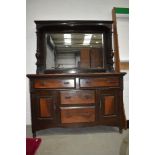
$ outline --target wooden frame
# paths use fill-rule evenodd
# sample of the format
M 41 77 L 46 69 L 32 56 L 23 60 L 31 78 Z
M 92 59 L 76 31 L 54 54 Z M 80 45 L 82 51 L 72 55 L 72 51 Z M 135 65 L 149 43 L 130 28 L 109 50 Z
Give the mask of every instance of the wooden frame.
M 45 43 L 44 37 L 45 33 L 58 33 L 76 33 L 80 32 L 87 33 L 104 33 L 105 46 L 104 47 L 104 62 L 105 70 L 112 72 L 113 70 L 114 72 L 113 63 L 113 59 L 112 40 L 112 21 L 35 21 L 36 25 L 37 33 L 37 49 L 36 56 L 37 60 L 36 65 L 37 65 L 37 69 L 36 73 L 45 73 L 47 71 L 46 68 L 46 54 L 44 48 L 44 41 Z M 104 70 L 100 70 L 98 71 L 103 72 Z M 94 72 L 92 69 L 91 72 Z M 49 73 L 50 73 L 49 69 L 48 72 Z M 65 71 L 64 69 L 63 72 Z
M 129 8 L 120 8 L 114 7 L 112 10 L 112 19 L 114 23 L 113 24 L 113 29 L 114 33 L 113 31 L 114 34 L 113 34 L 114 50 L 114 58 L 115 70 L 116 72 L 120 72 L 121 66 L 122 68 L 120 61 L 119 49 L 118 38 L 117 25 L 116 14 L 129 14 Z

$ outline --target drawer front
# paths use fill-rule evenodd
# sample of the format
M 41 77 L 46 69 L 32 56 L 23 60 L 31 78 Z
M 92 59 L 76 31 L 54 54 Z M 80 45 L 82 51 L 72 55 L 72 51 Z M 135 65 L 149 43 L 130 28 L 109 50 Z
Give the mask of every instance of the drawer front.
M 36 79 L 34 82 L 34 88 L 74 88 L 75 86 L 75 79 Z
M 85 88 L 94 87 L 99 87 L 114 86 L 119 86 L 119 78 L 81 78 L 80 81 L 80 87 L 82 88 L 87 87 Z
M 79 91 L 62 91 L 60 92 L 61 104 L 88 104 L 92 103 L 95 104 L 95 91 L 91 90 L 81 90 Z
M 63 108 L 65 107 L 61 108 L 61 123 L 78 123 L 89 122 L 87 123 L 91 122 L 94 122 L 95 120 L 95 109 L 94 107 L 84 108 Z

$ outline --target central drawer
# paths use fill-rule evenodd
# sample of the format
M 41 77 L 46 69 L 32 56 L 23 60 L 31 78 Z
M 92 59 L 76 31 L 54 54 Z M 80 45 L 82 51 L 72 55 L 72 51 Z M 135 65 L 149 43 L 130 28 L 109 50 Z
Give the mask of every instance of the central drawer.
M 89 122 L 87 123 L 92 122 L 96 121 L 95 120 L 95 107 L 84 107 L 80 108 L 74 107 L 67 108 L 69 107 L 61 107 L 61 123 L 78 123 Z
M 95 91 L 91 90 L 74 90 L 70 91 L 71 90 L 67 91 L 61 91 L 60 94 L 61 104 L 92 104 L 90 103 L 95 104 Z
M 115 86 L 113 87 L 119 86 L 119 78 L 80 78 L 79 83 L 80 83 L 80 87 L 82 88 L 87 87 L 85 88 L 96 87 L 102 87 L 111 86 Z
M 75 86 L 75 79 L 36 79 L 34 82 L 34 88 L 56 88 L 54 89 L 59 88 L 74 88 Z

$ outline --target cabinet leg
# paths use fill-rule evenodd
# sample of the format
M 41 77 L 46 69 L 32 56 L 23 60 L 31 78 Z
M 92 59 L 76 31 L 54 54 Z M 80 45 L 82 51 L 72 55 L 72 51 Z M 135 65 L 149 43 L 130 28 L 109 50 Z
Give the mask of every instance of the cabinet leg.
M 121 133 L 122 135 L 123 129 L 121 128 L 119 128 L 119 133 Z
M 31 133 L 33 134 L 33 138 L 37 137 L 36 136 L 36 132 Z

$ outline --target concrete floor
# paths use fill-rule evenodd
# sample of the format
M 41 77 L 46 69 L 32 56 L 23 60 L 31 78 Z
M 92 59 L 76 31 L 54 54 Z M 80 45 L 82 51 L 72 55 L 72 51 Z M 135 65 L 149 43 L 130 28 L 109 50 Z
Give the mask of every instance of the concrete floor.
M 37 155 L 129 155 L 128 144 L 129 146 L 129 130 L 123 130 L 122 134 L 119 133 L 117 128 L 98 126 L 99 127 L 95 127 L 73 128 L 56 128 L 44 130 L 37 132 L 37 137 L 41 138 L 42 142 L 36 154 Z M 27 137 L 32 137 L 31 130 L 31 126 L 27 126 Z

